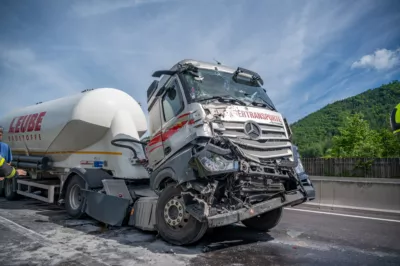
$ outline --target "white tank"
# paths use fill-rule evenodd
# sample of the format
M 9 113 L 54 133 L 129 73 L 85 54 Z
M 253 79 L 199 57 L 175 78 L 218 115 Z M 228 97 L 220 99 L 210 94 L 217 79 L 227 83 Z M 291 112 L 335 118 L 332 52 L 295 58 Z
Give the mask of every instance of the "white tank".
M 111 140 L 121 137 L 139 139 L 147 130 L 147 123 L 145 115 L 137 101 L 121 90 L 109 88 L 100 88 L 80 93 L 75 95 L 37 104 L 13 111 L 0 119 L 0 123 L 4 128 L 3 141 L 9 144 L 14 155 L 45 155 L 50 156 L 56 167 L 64 168 L 77 167 L 94 167 L 99 164 L 105 164 L 105 168 L 109 168 L 127 177 L 132 175 L 119 168 L 126 167 L 125 162 L 121 163 L 114 157 L 124 155 L 128 158 L 133 154 L 127 149 L 116 147 L 110 144 Z M 139 150 L 140 156 L 144 157 L 139 145 L 133 145 Z

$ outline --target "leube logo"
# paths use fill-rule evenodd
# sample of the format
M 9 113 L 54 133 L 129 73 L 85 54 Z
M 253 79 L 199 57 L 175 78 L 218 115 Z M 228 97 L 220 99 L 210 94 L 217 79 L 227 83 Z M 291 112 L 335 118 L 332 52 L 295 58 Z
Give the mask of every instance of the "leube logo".
M 27 115 L 19 116 L 13 118 L 10 124 L 8 132 L 10 134 L 8 137 L 9 141 L 37 140 L 41 140 L 41 135 L 36 133 L 41 131 L 42 122 L 47 112 L 36 113 Z M 29 134 L 20 134 L 22 133 L 31 133 Z

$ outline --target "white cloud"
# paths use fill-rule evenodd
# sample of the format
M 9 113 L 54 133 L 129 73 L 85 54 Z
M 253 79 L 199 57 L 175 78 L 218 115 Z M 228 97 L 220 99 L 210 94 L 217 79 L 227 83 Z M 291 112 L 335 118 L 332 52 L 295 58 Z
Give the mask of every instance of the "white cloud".
M 386 70 L 391 69 L 395 67 L 400 64 L 400 48 L 395 50 L 380 49 L 376 50 L 373 54 L 364 55 L 361 59 L 354 62 L 351 67 L 354 68 L 373 68 L 377 70 Z
M 45 13 L 31 25 L 26 23 L 23 15 L 18 16 L 28 31 L 13 37 L 4 33 L 11 44 L 0 46 L 0 90 L 6 87 L 11 88 L 19 95 L 23 95 L 16 105 L 23 106 L 28 103 L 64 96 L 86 88 L 101 87 L 116 87 L 130 94 L 146 108 L 146 90 L 151 81 L 152 72 L 161 68 L 168 68 L 179 60 L 187 58 L 211 61 L 215 58 L 225 64 L 235 67 L 240 66 L 259 72 L 272 99 L 280 110 L 291 120 L 298 118 L 301 113 L 310 112 L 325 101 L 312 105 L 315 100 L 332 90 L 340 90 L 341 80 L 350 78 L 346 72 L 353 59 L 350 54 L 363 54 L 372 47 L 383 47 L 379 34 L 369 41 L 360 42 L 356 51 L 347 52 L 349 29 L 364 27 L 360 21 L 370 16 L 379 4 L 375 1 L 325 1 L 260 1 L 204 0 L 200 1 L 154 0 L 141 0 L 99 1 L 88 0 L 75 2 L 62 10 L 52 7 L 52 12 Z M 329 75 L 317 81 L 313 80 L 314 76 L 329 72 Z M 341 66 L 333 71 L 328 67 L 333 61 Z M 25 48 L 15 48 L 14 43 L 23 44 Z M 12 99 L 11 94 L 0 96 Z M 41 36 L 33 41 L 31 36 Z M 396 36 L 395 29 L 390 34 Z
M 8 110 L 21 107 L 25 105 L 31 105 L 37 102 L 49 100 L 81 91 L 85 89 L 84 85 L 62 68 L 60 62 L 47 61 L 40 58 L 29 48 L 23 48 L 21 49 L 10 49 L 6 50 L 2 49 L 0 53 L 0 59 L 4 68 L 4 74 L 1 81 L 1 99 L 15 99 L 12 101 L 1 101 L 1 109 Z
M 164 2 L 179 1 L 177 0 L 120 0 L 116 1 L 102 0 L 88 0 L 84 2 L 80 1 L 72 6 L 72 11 L 76 14 L 81 17 L 88 17 L 98 15 L 103 15 L 111 12 L 115 12 L 122 9 L 136 7 L 140 5 L 153 4 L 159 4 Z

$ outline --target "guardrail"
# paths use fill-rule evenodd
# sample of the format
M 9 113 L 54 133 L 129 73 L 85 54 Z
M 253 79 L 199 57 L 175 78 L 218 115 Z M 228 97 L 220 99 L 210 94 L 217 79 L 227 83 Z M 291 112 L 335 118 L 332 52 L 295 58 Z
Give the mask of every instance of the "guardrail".
M 316 197 L 313 201 L 305 203 L 305 206 L 328 210 L 348 210 L 352 212 L 375 213 L 384 214 L 390 216 L 400 217 L 400 179 L 368 178 L 356 178 L 309 176 L 316 190 Z

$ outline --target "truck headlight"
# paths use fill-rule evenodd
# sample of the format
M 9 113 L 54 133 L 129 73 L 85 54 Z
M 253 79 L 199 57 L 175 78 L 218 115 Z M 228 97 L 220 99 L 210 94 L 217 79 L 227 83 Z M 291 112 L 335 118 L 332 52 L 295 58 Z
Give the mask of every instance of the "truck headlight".
M 201 164 L 209 171 L 217 172 L 226 171 L 238 170 L 238 162 L 233 160 L 228 160 L 217 154 L 209 152 L 206 152 L 200 159 Z
M 191 159 L 190 164 L 192 168 L 198 171 L 199 175 L 203 177 L 215 175 L 219 174 L 235 172 L 239 170 L 239 162 L 236 160 L 231 160 L 227 159 L 220 155 L 206 150 L 203 150 L 197 154 Z

